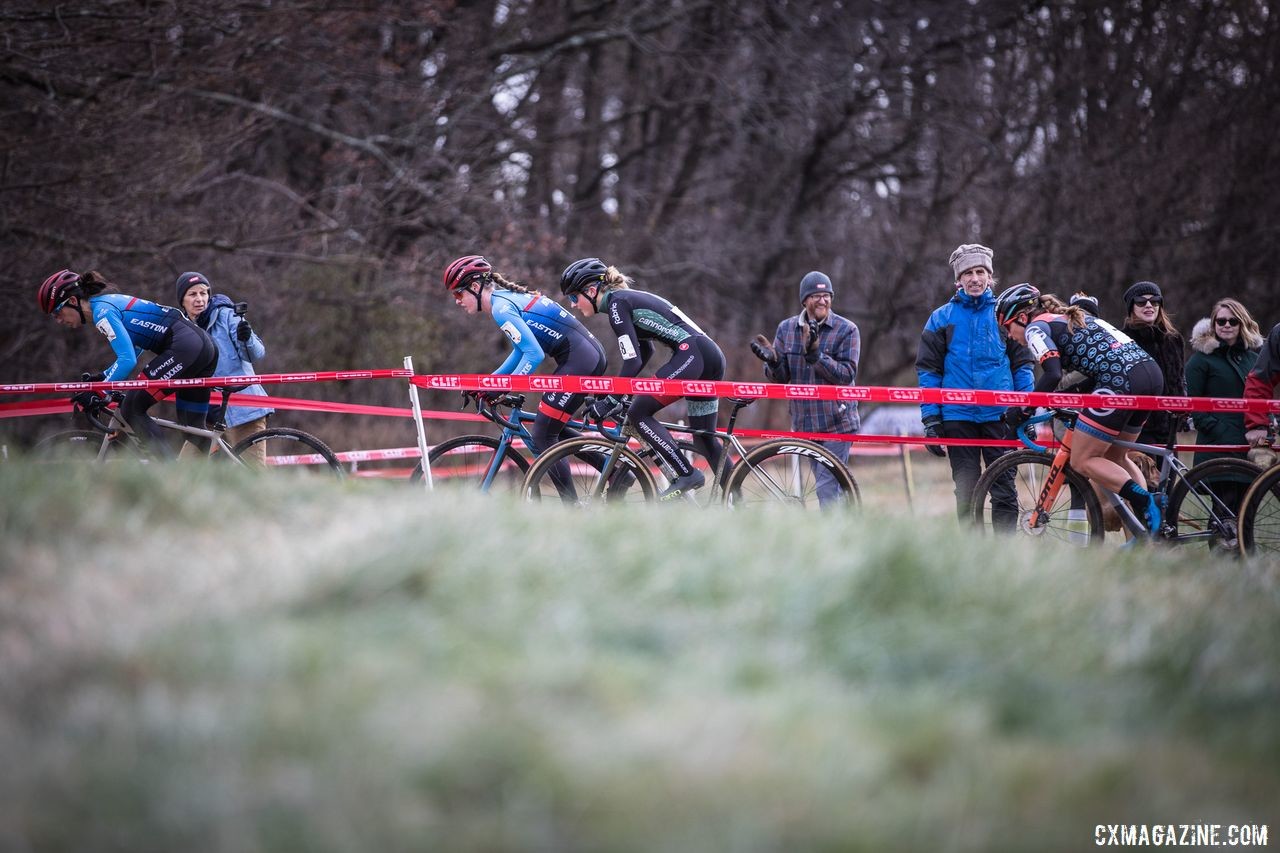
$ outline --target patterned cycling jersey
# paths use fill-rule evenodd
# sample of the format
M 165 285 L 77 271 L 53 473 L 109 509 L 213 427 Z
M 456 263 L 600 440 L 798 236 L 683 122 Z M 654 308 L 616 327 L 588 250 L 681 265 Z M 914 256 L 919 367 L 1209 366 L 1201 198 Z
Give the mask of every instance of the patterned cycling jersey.
M 522 293 L 495 288 L 491 297 L 491 316 L 513 345 L 513 350 L 502 364 L 493 373 L 497 375 L 526 375 L 533 372 L 548 354 L 558 362 L 563 362 L 577 345 L 596 350 L 600 346 L 589 330 L 557 303 L 539 294 Z
M 89 299 L 94 326 L 109 340 L 117 359 L 104 373 L 104 381 L 129 378 L 137 364 L 137 357 L 143 351 L 162 352 L 170 339 L 170 328 L 183 316 L 177 309 L 123 294 L 112 293 L 93 296 Z
M 637 376 L 652 353 L 654 340 L 659 341 L 674 351 L 691 336 L 706 334 L 676 306 L 659 296 L 643 291 L 625 289 L 606 292 L 601 299 L 601 312 L 607 307 L 610 324 L 617 339 L 623 363 L 618 375 L 624 377 Z
M 1133 366 L 1153 359 L 1130 337 L 1105 321 L 1091 316 L 1086 316 L 1084 326 L 1072 330 L 1066 316 L 1046 313 L 1038 316 L 1026 327 L 1026 343 L 1038 364 L 1055 357 L 1060 359 L 1062 372 L 1077 371 L 1095 380 L 1101 386 L 1117 391 L 1128 391 L 1128 375 Z

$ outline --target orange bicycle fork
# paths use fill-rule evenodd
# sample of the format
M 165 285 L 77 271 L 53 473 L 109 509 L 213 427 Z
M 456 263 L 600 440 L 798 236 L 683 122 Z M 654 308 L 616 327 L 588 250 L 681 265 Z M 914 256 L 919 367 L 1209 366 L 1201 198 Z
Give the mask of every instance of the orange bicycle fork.
M 1054 505 L 1060 490 L 1065 480 L 1065 470 L 1070 458 L 1071 445 L 1074 429 L 1066 431 L 1051 465 L 1049 474 L 1033 507 L 1029 525 L 1031 529 L 1037 529 L 1049 523 L 1049 508 Z

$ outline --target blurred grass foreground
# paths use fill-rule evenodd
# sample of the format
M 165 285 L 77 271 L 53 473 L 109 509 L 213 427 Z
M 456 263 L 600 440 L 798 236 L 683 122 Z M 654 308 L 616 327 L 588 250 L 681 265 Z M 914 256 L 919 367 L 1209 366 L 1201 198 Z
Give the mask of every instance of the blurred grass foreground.
M 949 525 L 890 518 L 656 510 L 583 514 L 475 496 L 461 500 L 383 483 L 337 483 L 191 466 L 46 468 L 14 461 L 0 468 L 0 849 L 20 851 L 673 850 L 921 850 L 1082 849 L 1093 846 L 1096 824 L 1220 822 L 1280 825 L 1280 568 L 1268 563 L 1212 562 L 1167 549 L 1077 551 L 976 538 Z

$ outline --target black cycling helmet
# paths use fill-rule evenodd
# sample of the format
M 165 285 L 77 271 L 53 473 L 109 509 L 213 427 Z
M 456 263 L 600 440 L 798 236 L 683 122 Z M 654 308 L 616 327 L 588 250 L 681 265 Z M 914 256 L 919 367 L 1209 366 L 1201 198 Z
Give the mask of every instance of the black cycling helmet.
M 593 284 L 599 284 L 604 281 L 608 268 L 599 258 L 592 257 L 577 260 L 570 264 L 563 272 L 560 281 L 560 288 L 563 295 L 568 296 L 580 292 Z
M 1024 311 L 1031 310 L 1038 306 L 1041 295 L 1039 289 L 1028 283 L 1022 283 L 1012 286 L 1004 291 L 997 297 L 995 309 L 997 321 L 1000 326 L 1006 326 L 1011 318 Z

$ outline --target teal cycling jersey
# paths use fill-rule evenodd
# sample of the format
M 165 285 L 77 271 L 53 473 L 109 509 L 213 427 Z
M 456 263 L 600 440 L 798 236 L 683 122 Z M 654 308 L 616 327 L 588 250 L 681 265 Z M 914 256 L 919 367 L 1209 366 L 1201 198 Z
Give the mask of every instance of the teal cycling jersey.
M 137 365 L 138 356 L 142 351 L 163 352 L 171 338 L 171 328 L 183 315 L 176 309 L 124 294 L 111 293 L 93 296 L 89 300 L 92 311 L 92 321 L 96 329 L 107 338 L 116 356 L 115 362 L 104 371 L 104 381 L 128 379 Z
M 497 375 L 526 375 L 532 373 L 548 355 L 560 363 L 566 360 L 570 352 L 579 346 L 589 349 L 599 349 L 599 345 L 590 331 L 556 302 L 539 294 L 496 289 L 491 293 L 491 315 L 494 321 L 512 343 L 513 349 L 507 358 L 493 373 Z

